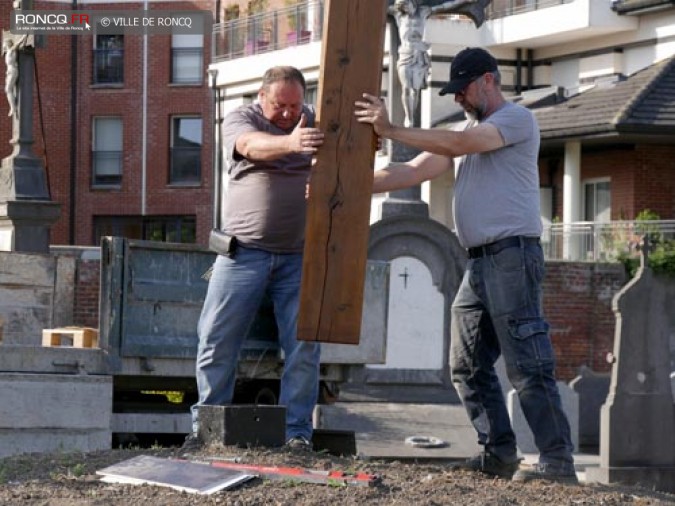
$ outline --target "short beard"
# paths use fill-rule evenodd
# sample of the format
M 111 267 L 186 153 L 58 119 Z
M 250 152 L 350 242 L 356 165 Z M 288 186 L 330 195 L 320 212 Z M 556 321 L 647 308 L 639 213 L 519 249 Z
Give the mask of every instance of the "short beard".
M 485 116 L 484 111 L 480 108 L 475 108 L 471 111 L 469 111 L 465 110 L 465 116 L 468 120 L 475 121 L 479 121 L 479 122 L 483 120 Z
M 469 120 L 482 121 L 486 117 L 484 104 L 480 104 L 473 107 L 470 111 L 465 109 L 465 115 Z

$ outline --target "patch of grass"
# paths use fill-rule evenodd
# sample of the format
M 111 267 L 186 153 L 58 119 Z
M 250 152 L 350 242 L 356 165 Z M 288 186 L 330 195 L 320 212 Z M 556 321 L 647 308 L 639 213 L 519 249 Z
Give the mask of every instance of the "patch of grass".
M 68 469 L 68 474 L 75 477 L 80 477 L 84 475 L 85 473 L 86 467 L 84 463 L 80 462 L 80 463 L 76 464 L 71 468 Z

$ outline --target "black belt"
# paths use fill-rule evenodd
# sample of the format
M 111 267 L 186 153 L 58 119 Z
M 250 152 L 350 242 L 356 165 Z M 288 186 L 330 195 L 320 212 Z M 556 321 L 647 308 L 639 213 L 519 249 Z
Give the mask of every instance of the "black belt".
M 539 244 L 540 240 L 538 237 L 514 236 L 516 237 L 508 237 L 482 246 L 474 247 L 468 249 L 468 255 L 470 259 L 480 258 L 484 256 L 497 254 L 502 250 L 508 248 L 531 244 Z

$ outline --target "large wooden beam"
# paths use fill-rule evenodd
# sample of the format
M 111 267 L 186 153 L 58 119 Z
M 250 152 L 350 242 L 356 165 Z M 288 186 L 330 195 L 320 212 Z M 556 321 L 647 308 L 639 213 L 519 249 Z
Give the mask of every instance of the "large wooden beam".
M 308 206 L 298 330 L 298 340 L 359 344 L 372 189 L 372 173 L 377 142 L 371 126 L 356 122 L 353 103 L 362 97 L 363 92 L 380 95 L 387 0 L 325 0 L 323 41 L 318 96 L 318 125 L 325 134 L 325 142 L 319 150 L 312 172 Z

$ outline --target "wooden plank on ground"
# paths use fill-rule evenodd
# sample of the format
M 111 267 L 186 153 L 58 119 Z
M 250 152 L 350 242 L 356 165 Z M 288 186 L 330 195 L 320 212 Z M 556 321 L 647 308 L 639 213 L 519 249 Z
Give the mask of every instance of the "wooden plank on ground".
M 358 344 L 360 335 L 372 189 L 372 173 L 377 142 L 371 126 L 358 123 L 354 115 L 354 102 L 362 98 L 362 92 L 380 95 L 387 0 L 326 0 L 318 98 L 318 125 L 325 134 L 325 143 L 319 150 L 312 172 L 308 205 L 298 331 L 298 340 Z

